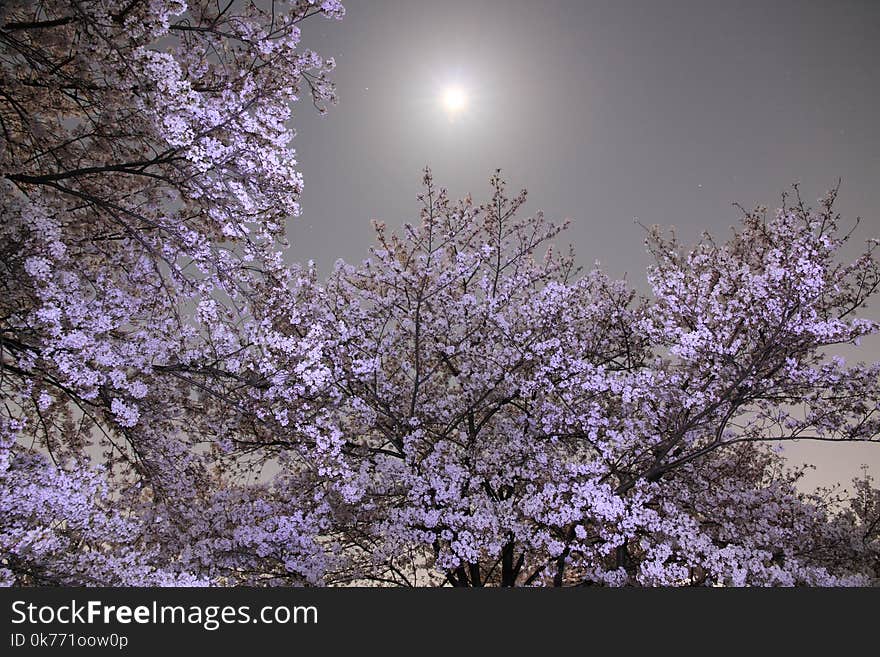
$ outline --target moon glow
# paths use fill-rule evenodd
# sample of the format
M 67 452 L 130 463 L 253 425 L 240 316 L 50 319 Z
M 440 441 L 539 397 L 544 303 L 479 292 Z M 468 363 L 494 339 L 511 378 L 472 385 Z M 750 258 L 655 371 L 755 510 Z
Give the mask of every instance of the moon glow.
M 443 91 L 441 100 L 444 109 L 450 117 L 457 115 L 466 109 L 467 105 L 467 96 L 464 90 L 458 86 L 448 86 Z

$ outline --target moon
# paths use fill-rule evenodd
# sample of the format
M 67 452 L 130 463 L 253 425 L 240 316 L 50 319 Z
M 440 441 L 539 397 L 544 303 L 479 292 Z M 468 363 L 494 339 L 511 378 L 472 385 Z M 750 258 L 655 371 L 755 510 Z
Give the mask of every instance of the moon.
M 448 86 L 443 91 L 441 100 L 445 110 L 451 117 L 459 114 L 466 109 L 468 102 L 467 95 L 462 87 L 458 86 Z

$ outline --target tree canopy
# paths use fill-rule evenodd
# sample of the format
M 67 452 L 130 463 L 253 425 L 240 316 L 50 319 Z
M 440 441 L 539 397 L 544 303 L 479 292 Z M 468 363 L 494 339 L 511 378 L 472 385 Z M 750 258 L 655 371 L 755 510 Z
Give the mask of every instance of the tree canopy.
M 6 3 L 0 11 L 0 185 L 0 579 L 7 584 L 248 585 L 819 585 L 876 584 L 880 575 L 880 495 L 867 474 L 851 492 L 800 490 L 803 469 L 786 462 L 775 447 L 789 440 L 880 441 L 880 363 L 848 364 L 833 351 L 878 331 L 878 325 L 857 315 L 880 285 L 875 241 L 851 258 L 852 236 L 834 209 L 835 189 L 811 209 L 795 189 L 774 215 L 756 207 L 724 243 L 707 236 L 689 247 L 657 227 L 647 228 L 650 294 L 643 295 L 600 271 L 580 271 L 572 252 L 553 247 L 565 227 L 522 212 L 526 193 L 509 194 L 499 172 L 491 178 L 489 199 L 451 201 L 426 169 L 419 219 L 395 232 L 378 223 L 370 256 L 357 267 L 340 261 L 324 281 L 314 267 L 285 260 L 287 218 L 298 215 L 302 183 L 291 146 L 291 107 L 305 93 L 320 107 L 336 99 L 327 75 L 334 63 L 300 47 L 300 25 L 311 16 L 342 17 L 338 2 L 234 3 L 155 1 L 56 0 Z

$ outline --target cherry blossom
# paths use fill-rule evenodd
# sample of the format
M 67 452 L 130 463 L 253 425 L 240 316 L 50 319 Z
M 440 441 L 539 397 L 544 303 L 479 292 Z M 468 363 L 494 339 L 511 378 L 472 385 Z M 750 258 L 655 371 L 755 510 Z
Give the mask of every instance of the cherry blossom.
M 306 95 L 322 110 L 336 99 L 328 74 L 334 62 L 300 46 L 301 28 L 344 15 L 337 1 L 252 2 L 51 0 L 37 4 L 13 0 L 0 7 L 0 200 L 0 583 L 11 585 L 191 585 L 718 586 L 867 585 L 880 578 L 880 502 L 868 473 L 851 487 L 807 492 L 800 485 L 804 470 L 786 461 L 777 448 L 790 440 L 879 441 L 880 363 L 847 362 L 835 352 L 877 332 L 878 326 L 858 315 L 880 285 L 875 241 L 853 258 L 854 238 L 834 209 L 835 189 L 810 209 L 796 188 L 776 214 L 744 210 L 742 223 L 725 243 L 707 236 L 690 247 L 657 227 L 647 228 L 650 294 L 641 294 L 599 270 L 580 271 L 572 252 L 554 247 L 564 229 L 539 214 L 522 217 L 526 193 L 510 194 L 497 172 L 487 201 L 451 201 L 426 169 L 419 217 L 395 232 L 377 223 L 375 243 L 361 264 L 338 263 L 325 279 L 312 264 L 291 264 L 285 251 L 289 220 L 299 214 L 303 183 L 292 147 L 292 125 Z
M 314 557 L 314 536 L 327 525 L 319 508 L 303 508 L 285 493 L 302 465 L 284 457 L 290 472 L 256 485 L 223 474 L 223 459 L 254 432 L 251 422 L 304 422 L 315 439 L 337 441 L 333 427 L 322 427 L 307 397 L 324 373 L 314 345 L 277 330 L 277 309 L 294 306 L 297 274 L 282 263 L 286 223 L 298 213 L 302 181 L 292 147 L 291 110 L 306 95 L 321 110 L 336 99 L 328 76 L 334 62 L 299 46 L 300 32 L 308 23 L 345 14 L 338 1 L 253 2 L 58 0 L 37 4 L 12 0 L 0 7 L 0 72 L 3 76 L 0 226 L 0 390 L 3 401 L 3 567 L 7 580 L 22 583 L 141 583 L 216 582 L 255 577 L 224 561 L 225 544 L 246 519 L 254 524 L 235 540 L 266 558 L 282 559 L 277 581 L 318 582 L 331 559 Z M 195 515 L 223 514 L 238 499 L 228 524 L 200 522 L 203 534 L 168 543 Z M 273 359 L 276 349 L 286 353 L 284 364 Z M 255 509 L 276 524 L 270 530 Z M 328 454 L 324 468 L 339 467 Z M 285 322 L 285 331 L 306 324 Z

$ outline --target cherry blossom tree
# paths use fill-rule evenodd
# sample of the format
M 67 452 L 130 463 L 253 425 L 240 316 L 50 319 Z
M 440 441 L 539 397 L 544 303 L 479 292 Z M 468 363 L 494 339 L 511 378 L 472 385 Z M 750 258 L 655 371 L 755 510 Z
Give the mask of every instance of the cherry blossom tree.
M 598 271 L 580 272 L 572 254 L 551 247 L 565 227 L 521 214 L 525 192 L 510 197 L 499 174 L 486 203 L 452 202 L 425 171 L 420 220 L 393 233 L 380 224 L 370 257 L 357 267 L 340 262 L 323 282 L 313 266 L 285 262 L 287 219 L 298 214 L 302 183 L 291 148 L 291 109 L 304 93 L 320 108 L 334 100 L 329 61 L 299 47 L 300 28 L 311 16 L 342 17 L 335 1 L 267 2 L 52 0 L 40 3 L 8 2 L 0 9 L 0 121 L 3 194 L 0 209 L 0 577 L 3 584 L 226 585 L 818 585 L 875 584 L 880 576 L 879 494 L 867 474 L 846 491 L 804 492 L 797 486 L 804 470 L 788 464 L 775 447 L 789 440 L 877 441 L 880 364 L 846 364 L 833 350 L 877 332 L 878 325 L 856 316 L 880 284 L 874 241 L 853 260 L 830 194 L 811 210 L 794 194 L 776 215 L 749 210 L 731 239 L 718 244 L 709 236 L 688 249 L 656 228 L 648 229 L 651 295 L 642 295 Z
M 487 204 L 451 203 L 426 172 L 421 221 L 392 236 L 377 225 L 377 245 L 360 268 L 339 263 L 319 301 L 329 309 L 331 367 L 339 399 L 333 413 L 358 467 L 352 485 L 361 492 L 361 508 L 346 531 L 354 571 L 372 580 L 407 585 L 444 582 L 455 586 L 512 585 L 831 585 L 872 583 L 878 575 L 877 511 L 871 482 L 861 481 L 851 509 L 840 492 L 803 493 L 796 485 L 804 470 L 789 467 L 772 445 L 795 439 L 874 441 L 878 433 L 878 364 L 849 366 L 824 354 L 836 345 L 855 344 L 878 326 L 852 316 L 876 290 L 880 277 L 872 241 L 862 256 L 844 265 L 836 261 L 849 236 L 841 235 L 832 192 L 814 212 L 797 199 L 768 219 L 762 209 L 746 213 L 741 227 L 727 243 L 718 245 L 708 235 L 689 251 L 657 229 L 648 230 L 648 246 L 657 261 L 648 274 L 654 295 L 640 300 L 625 284 L 594 271 L 581 276 L 570 256 L 546 247 L 560 230 L 541 217 L 516 218 L 526 193 L 508 199 L 500 177 L 492 178 L 493 196 Z
M 302 182 L 291 146 L 291 106 L 305 94 L 321 109 L 336 98 L 326 75 L 334 63 L 298 46 L 302 24 L 315 15 L 341 19 L 344 10 L 335 0 L 278 2 L 52 0 L 38 3 L 13 0 L 0 6 L 0 185 L 0 379 L 4 501 L 0 524 L 1 570 L 6 580 L 21 583 L 149 583 L 174 580 L 271 579 L 276 569 L 295 582 L 315 580 L 316 548 L 310 541 L 322 527 L 321 506 L 283 470 L 273 479 L 242 480 L 216 468 L 215 453 L 223 453 L 231 433 L 248 434 L 250 422 L 271 411 L 275 399 L 308 398 L 312 374 L 308 359 L 296 359 L 298 371 L 284 371 L 269 358 L 269 349 L 310 354 L 306 343 L 279 340 L 271 325 L 278 309 L 294 305 L 290 284 L 299 274 L 282 263 L 286 219 L 297 214 Z M 228 562 L 244 546 L 271 563 L 249 575 L 245 561 Z M 290 412 L 307 414 L 317 436 L 320 423 L 306 401 Z

